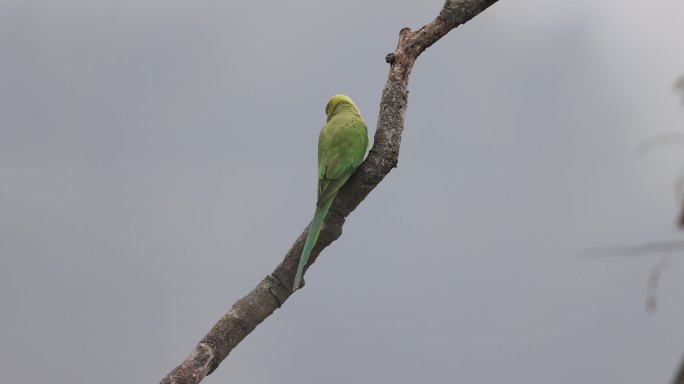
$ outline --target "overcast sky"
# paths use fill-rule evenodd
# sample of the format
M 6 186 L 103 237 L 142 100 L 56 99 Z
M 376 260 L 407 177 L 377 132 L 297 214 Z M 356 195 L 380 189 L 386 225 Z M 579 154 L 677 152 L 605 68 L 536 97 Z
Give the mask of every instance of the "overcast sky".
M 684 110 L 672 85 L 684 72 L 682 1 L 503 0 L 448 35 L 419 57 L 411 77 L 409 103 L 399 165 L 347 220 L 342 237 L 325 251 L 307 275 L 307 284 L 238 346 L 205 383 L 456 383 L 621 384 L 668 383 L 684 352 L 684 259 L 677 253 L 662 275 L 657 312 L 644 310 L 649 272 L 663 257 L 580 259 L 577 252 L 598 245 L 625 245 L 682 238 L 674 225 L 679 207 L 673 188 L 684 167 L 682 147 L 663 147 L 641 156 L 635 149 L 656 135 L 684 129 Z M 195 0 L 0 0 L 0 370 L 6 383 L 155 383 L 176 366 L 229 307 L 272 271 L 311 218 L 315 202 L 317 135 L 325 120 L 324 107 L 331 94 L 346 93 L 356 101 L 373 133 L 388 68 L 383 56 L 394 50 L 400 28 L 421 26 L 436 15 L 443 1 L 304 1 L 282 2 Z

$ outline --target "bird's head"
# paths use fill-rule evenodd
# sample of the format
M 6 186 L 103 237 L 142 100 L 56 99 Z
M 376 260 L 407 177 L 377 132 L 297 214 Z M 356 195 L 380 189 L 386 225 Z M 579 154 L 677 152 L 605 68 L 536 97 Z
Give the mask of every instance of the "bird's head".
M 345 95 L 340 94 L 332 97 L 328 102 L 325 109 L 327 117 L 327 121 L 329 121 L 335 113 L 337 111 L 342 108 L 346 109 L 350 108 L 358 112 L 358 110 L 353 102 L 349 97 Z

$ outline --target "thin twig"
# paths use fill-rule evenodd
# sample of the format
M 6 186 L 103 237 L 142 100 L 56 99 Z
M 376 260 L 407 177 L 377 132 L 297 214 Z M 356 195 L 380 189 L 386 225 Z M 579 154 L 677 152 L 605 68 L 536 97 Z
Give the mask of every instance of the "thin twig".
M 658 303 L 658 294 L 660 283 L 661 278 L 664 271 L 671 263 L 672 259 L 672 255 L 667 255 L 662 258 L 651 270 L 648 281 L 648 290 L 646 302 L 646 308 L 647 312 L 652 313 L 656 311 Z
M 659 255 L 684 251 L 684 240 L 673 240 L 669 241 L 658 241 L 645 243 L 636 245 L 622 246 L 608 246 L 596 247 L 580 251 L 577 255 L 581 258 L 625 257 L 626 256 L 633 257 Z
M 667 132 L 665 133 L 661 133 L 649 138 L 636 147 L 636 153 L 640 155 L 645 155 L 651 152 L 656 149 L 667 146 L 679 146 L 684 145 L 684 132 Z

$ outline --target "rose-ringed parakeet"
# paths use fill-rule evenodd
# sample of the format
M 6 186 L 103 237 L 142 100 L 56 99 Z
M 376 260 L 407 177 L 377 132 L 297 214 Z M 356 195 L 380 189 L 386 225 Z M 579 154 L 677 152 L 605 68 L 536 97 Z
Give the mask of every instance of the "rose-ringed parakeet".
M 318 148 L 318 195 L 314 217 L 311 222 L 294 281 L 293 291 L 299 287 L 304 267 L 317 240 L 323 221 L 338 191 L 364 159 L 369 142 L 366 124 L 362 118 L 358 109 L 350 98 L 344 95 L 335 95 L 329 101 L 326 106 L 327 121 L 320 132 Z

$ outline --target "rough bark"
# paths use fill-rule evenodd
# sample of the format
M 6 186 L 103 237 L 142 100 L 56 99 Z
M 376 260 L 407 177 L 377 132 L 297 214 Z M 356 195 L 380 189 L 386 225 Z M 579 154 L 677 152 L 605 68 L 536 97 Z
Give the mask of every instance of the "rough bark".
M 409 75 L 416 59 L 421 53 L 454 28 L 468 21 L 499 0 L 446 0 L 440 13 L 434 20 L 417 30 L 401 29 L 397 49 L 386 56 L 386 61 L 391 65 L 387 82 L 382 95 L 379 117 L 373 145 L 366 160 L 340 190 L 329 212 L 305 270 L 312 264 L 323 249 L 340 237 L 345 219 L 383 179 L 397 165 L 407 103 Z M 227 356 L 252 330 L 285 302 L 293 292 L 291 288 L 299 259 L 308 230 L 307 227 L 294 243 L 283 260 L 270 275 L 266 276 L 251 292 L 234 304 L 228 313 L 223 316 L 180 365 L 172 370 L 160 383 L 164 384 L 185 384 L 198 383 L 207 375 L 214 371 Z

